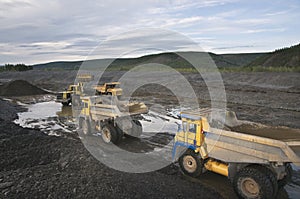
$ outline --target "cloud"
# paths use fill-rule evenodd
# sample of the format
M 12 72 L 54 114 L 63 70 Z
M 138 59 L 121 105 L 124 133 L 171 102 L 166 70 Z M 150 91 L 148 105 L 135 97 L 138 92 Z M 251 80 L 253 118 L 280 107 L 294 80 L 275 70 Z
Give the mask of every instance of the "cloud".
M 255 46 L 253 45 L 243 45 L 239 46 L 228 46 L 222 47 L 212 48 L 216 50 L 222 50 L 233 49 L 240 48 L 238 49 L 243 48 L 252 48 Z
M 286 30 L 283 28 L 276 28 L 272 29 L 259 29 L 247 30 L 241 33 L 252 34 L 250 33 L 255 33 L 270 32 L 283 32 Z
M 237 0 L 172 0 L 166 1 L 160 0 L 150 1 L 129 0 L 125 1 L 121 0 L 105 1 L 92 0 L 86 1 L 80 0 L 66 1 L 54 0 L 50 1 L 28 0 L 1 0 L 0 5 L 0 45 L 3 50 L 0 54 L 0 62 L 11 60 L 21 60 L 26 63 L 30 63 L 69 59 L 78 59 L 83 58 L 100 43 L 111 39 L 112 44 L 103 55 L 108 56 L 115 56 L 121 50 L 129 52 L 135 48 L 147 48 L 140 44 L 143 40 L 152 42 L 152 47 L 161 43 L 170 44 L 175 41 L 170 35 L 163 35 L 163 31 L 146 33 L 127 34 L 128 31 L 151 27 L 171 30 L 185 35 L 198 42 L 206 50 L 216 50 L 216 52 L 228 52 L 231 48 L 221 48 L 228 46 L 253 46 L 245 49 L 249 51 L 263 51 L 263 47 L 276 48 L 299 42 L 299 14 L 297 5 L 290 6 L 296 2 L 291 0 L 284 1 L 280 0 L 275 4 L 270 4 L 266 10 L 261 1 L 255 0 L 250 4 Z M 190 49 L 189 43 L 183 42 L 177 42 L 174 48 L 183 50 Z M 122 47 L 117 47 L 118 43 L 122 43 Z M 118 35 L 116 42 L 113 35 Z

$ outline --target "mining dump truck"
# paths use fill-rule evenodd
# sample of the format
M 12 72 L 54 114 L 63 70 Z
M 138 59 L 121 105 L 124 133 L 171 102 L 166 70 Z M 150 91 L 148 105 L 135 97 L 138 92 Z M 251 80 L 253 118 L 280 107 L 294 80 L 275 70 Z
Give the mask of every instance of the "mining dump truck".
M 101 133 L 102 138 L 105 143 L 112 143 L 116 144 L 120 142 L 123 136 L 123 135 L 128 136 L 139 137 L 142 133 L 142 126 L 138 119 L 142 116 L 140 115 L 148 112 L 148 108 L 144 103 L 140 102 L 129 102 L 121 101 L 115 96 L 104 96 L 93 96 L 81 97 L 82 103 L 82 108 L 81 112 L 79 116 L 79 127 L 82 131 L 84 136 L 92 134 L 95 132 Z
M 122 94 L 122 88 L 120 88 L 120 82 L 111 82 L 109 83 L 105 83 L 102 85 L 100 85 L 94 86 L 95 91 L 96 89 L 96 94 L 99 95 L 104 95 L 121 96 Z
M 251 135 L 251 132 L 241 133 L 225 130 L 210 127 L 209 123 L 211 115 L 211 110 L 199 110 L 187 111 L 181 112 L 182 128 L 176 133 L 172 156 L 174 161 L 178 160 L 180 167 L 184 174 L 194 177 L 199 177 L 204 171 L 211 171 L 220 174 L 229 178 L 238 196 L 242 198 L 275 198 L 278 189 L 286 185 L 291 178 L 292 170 L 290 163 L 294 163 L 296 166 L 300 166 L 300 142 L 299 135 L 292 139 L 287 140 L 283 139 L 268 138 L 263 136 Z
M 80 97 L 83 93 L 83 87 L 85 82 L 88 82 L 92 80 L 94 76 L 86 74 L 81 74 L 83 75 L 78 75 L 77 80 L 79 80 L 79 82 L 77 84 L 69 85 L 69 87 L 64 91 L 57 94 L 56 102 L 62 103 L 64 106 L 68 106 L 71 102 L 75 103 L 77 106 L 80 102 Z

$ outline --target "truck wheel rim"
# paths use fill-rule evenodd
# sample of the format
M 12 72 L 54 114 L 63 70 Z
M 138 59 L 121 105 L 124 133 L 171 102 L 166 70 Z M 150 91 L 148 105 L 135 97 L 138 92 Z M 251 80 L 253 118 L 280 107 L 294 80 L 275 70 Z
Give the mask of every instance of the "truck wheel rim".
M 195 159 L 190 155 L 188 155 L 184 157 L 183 160 L 183 164 L 184 168 L 187 172 L 191 173 L 195 172 L 197 168 L 197 164 Z
M 102 137 L 104 141 L 104 142 L 109 143 L 111 140 L 111 135 L 110 131 L 106 128 L 104 128 L 102 132 Z
M 243 193 L 248 197 L 255 197 L 259 195 L 259 186 L 256 181 L 251 178 L 244 178 L 241 182 L 241 188 Z

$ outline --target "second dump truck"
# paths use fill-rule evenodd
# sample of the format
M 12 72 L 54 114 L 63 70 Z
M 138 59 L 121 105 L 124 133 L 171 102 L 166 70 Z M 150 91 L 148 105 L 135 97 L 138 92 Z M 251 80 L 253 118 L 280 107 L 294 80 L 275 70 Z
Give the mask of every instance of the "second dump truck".
M 239 197 L 248 199 L 269 198 L 276 198 L 277 190 L 281 187 L 285 186 L 291 178 L 292 173 L 291 162 L 300 167 L 300 142 L 299 135 L 295 135 L 294 139 L 279 139 L 273 135 L 269 135 L 270 137 L 251 135 L 251 132 L 247 133 L 241 133 L 225 130 L 215 128 L 211 128 L 208 122 L 211 114 L 211 110 L 200 110 L 194 110 L 181 112 L 182 125 L 175 137 L 175 141 L 173 149 L 173 160 L 178 160 L 181 169 L 185 174 L 193 177 L 197 177 L 207 170 L 220 174 L 229 178 L 233 185 L 235 191 Z
M 105 83 L 102 85 L 100 85 L 94 86 L 95 91 L 96 89 L 96 94 L 99 95 L 104 95 L 121 96 L 122 94 L 122 88 L 120 88 L 120 82 L 111 82 L 109 83 Z
M 139 137 L 142 132 L 142 128 L 141 124 L 138 119 L 140 119 L 140 115 L 148 112 L 148 108 L 144 103 L 140 102 L 126 102 L 118 100 L 117 96 L 90 96 L 81 98 L 82 102 L 82 107 L 81 112 L 79 118 L 79 126 L 82 130 L 83 134 L 86 135 L 90 134 L 94 132 L 100 132 L 102 137 L 103 141 L 107 143 L 112 143 L 116 144 L 120 142 L 123 136 L 126 135 L 135 137 Z

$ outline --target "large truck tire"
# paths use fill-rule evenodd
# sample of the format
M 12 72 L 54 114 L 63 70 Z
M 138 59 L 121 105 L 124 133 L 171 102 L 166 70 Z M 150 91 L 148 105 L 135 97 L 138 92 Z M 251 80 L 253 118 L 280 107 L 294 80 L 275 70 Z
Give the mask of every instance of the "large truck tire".
M 251 199 L 269 199 L 274 198 L 274 190 L 272 182 L 268 175 L 262 171 L 258 168 L 253 167 L 249 166 L 242 169 L 236 174 L 234 178 L 233 185 L 235 191 L 240 198 Z
M 276 197 L 278 191 L 278 187 L 279 188 L 276 176 L 276 174 L 274 173 L 268 168 L 262 165 L 255 165 L 252 167 L 256 168 L 263 173 L 267 175 L 267 176 L 270 180 L 272 184 L 273 188 L 273 198 L 277 198 Z
M 203 165 L 203 161 L 200 156 L 196 154 L 193 150 L 189 149 L 179 158 L 179 164 L 182 171 L 185 174 L 192 177 L 197 177 L 202 174 Z
M 117 144 L 118 144 L 118 143 L 121 139 L 120 140 L 121 135 L 120 134 L 115 127 L 110 124 L 106 124 L 102 129 L 102 133 L 101 133 L 103 141 L 108 144 L 110 143 Z
M 292 177 L 292 175 L 293 171 L 291 166 L 288 162 L 285 166 L 286 168 L 286 173 L 287 173 L 284 177 L 283 179 L 279 180 L 278 181 L 278 185 L 279 189 L 283 187 L 291 181 Z

